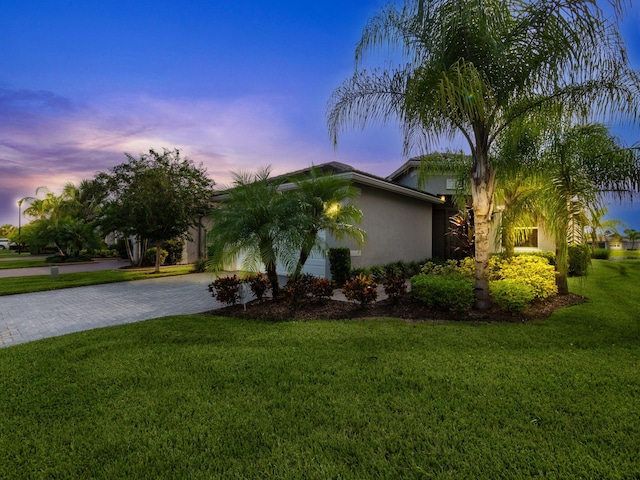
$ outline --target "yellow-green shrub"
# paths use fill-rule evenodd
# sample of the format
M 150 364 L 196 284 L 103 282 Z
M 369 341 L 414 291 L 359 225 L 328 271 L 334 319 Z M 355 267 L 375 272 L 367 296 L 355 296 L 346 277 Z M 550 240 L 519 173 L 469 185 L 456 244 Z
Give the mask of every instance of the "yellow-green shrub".
M 534 299 L 534 295 L 530 286 L 513 279 L 503 279 L 494 281 L 490 283 L 490 291 L 492 300 L 503 309 L 513 313 L 524 312 L 528 307 L 530 303 Z
M 473 258 L 467 257 L 460 260 L 455 260 L 451 259 L 442 264 L 430 261 L 425 263 L 421 269 L 421 273 L 432 275 L 460 275 L 471 278 L 474 276 L 475 263 Z
M 492 258 L 490 262 L 490 280 L 503 280 L 508 279 L 517 281 L 530 287 L 535 299 L 545 299 L 557 294 L 557 290 L 554 267 L 548 263 L 546 259 L 536 256 L 515 256 L 511 259 L 501 259 L 497 257 Z

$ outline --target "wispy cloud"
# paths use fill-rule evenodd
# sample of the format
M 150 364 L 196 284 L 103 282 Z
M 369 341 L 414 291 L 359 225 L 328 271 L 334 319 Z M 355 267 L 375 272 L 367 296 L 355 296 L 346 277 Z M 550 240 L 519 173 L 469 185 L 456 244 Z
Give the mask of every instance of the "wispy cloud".
M 31 195 L 38 186 L 45 185 L 55 191 L 68 182 L 92 177 L 96 171 L 106 170 L 124 161 L 124 152 L 137 155 L 150 149 L 177 148 L 197 163 L 203 163 L 214 181 L 226 184 L 232 170 L 253 169 L 270 164 L 277 174 L 333 159 L 332 149 L 324 136 L 316 143 L 300 139 L 286 119 L 278 99 L 250 97 L 226 101 L 203 99 L 161 99 L 145 96 L 122 98 L 97 99 L 90 103 L 82 103 L 47 92 L 12 91 L 0 89 L 0 200 Z

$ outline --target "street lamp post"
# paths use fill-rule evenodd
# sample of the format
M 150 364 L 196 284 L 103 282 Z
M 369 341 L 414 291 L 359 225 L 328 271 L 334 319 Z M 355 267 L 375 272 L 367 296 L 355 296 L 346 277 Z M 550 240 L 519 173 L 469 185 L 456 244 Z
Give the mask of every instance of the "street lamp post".
M 19 217 L 18 240 L 18 253 L 20 256 L 21 252 L 21 209 L 22 203 L 24 199 L 19 199 L 21 200 L 18 200 L 19 213 Z

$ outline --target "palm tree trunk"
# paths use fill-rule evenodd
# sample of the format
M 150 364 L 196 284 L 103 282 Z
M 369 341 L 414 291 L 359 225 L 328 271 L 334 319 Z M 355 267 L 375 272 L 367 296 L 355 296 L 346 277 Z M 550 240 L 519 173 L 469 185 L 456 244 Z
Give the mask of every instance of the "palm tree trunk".
M 316 231 L 311 234 L 309 234 L 308 238 L 304 242 L 300 252 L 299 258 L 297 262 L 295 270 L 292 276 L 292 280 L 295 281 L 298 279 L 301 274 L 302 269 L 308 258 L 315 244 L 318 231 Z
M 476 154 L 480 156 L 475 160 L 471 175 L 471 188 L 474 219 L 475 251 L 475 294 L 476 300 L 474 307 L 479 310 L 488 310 L 490 306 L 489 285 L 490 230 L 493 208 L 495 184 L 495 172 L 489 168 L 488 157 L 488 149 L 482 149 Z
M 277 298 L 279 295 L 279 285 L 278 276 L 276 270 L 276 266 L 275 262 L 270 262 L 265 265 L 267 278 L 269 279 L 271 285 L 273 298 Z

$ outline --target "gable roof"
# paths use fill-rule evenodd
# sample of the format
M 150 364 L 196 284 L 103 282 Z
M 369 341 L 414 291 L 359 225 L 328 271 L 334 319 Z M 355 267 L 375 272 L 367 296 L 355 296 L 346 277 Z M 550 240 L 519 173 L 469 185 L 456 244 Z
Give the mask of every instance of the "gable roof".
M 302 177 L 310 172 L 312 168 L 317 169 L 326 174 L 330 174 L 346 178 L 352 181 L 355 185 L 359 184 L 368 186 L 400 195 L 425 201 L 436 204 L 442 204 L 443 202 L 439 197 L 414 188 L 408 187 L 381 177 L 362 171 L 356 169 L 349 165 L 338 162 L 329 162 L 318 165 L 314 165 L 303 169 L 273 177 L 269 180 L 284 182 L 279 186 L 283 190 L 288 190 L 296 187 L 287 179 L 294 177 Z M 214 195 L 214 198 L 223 199 L 227 191 L 222 191 Z
M 442 204 L 443 202 L 440 198 L 432 194 L 413 188 L 402 185 L 391 180 L 387 179 L 356 169 L 349 165 L 338 162 L 329 162 L 320 165 L 316 165 L 284 175 L 279 176 L 275 178 L 302 176 L 313 168 L 317 169 L 325 173 L 347 178 L 355 184 L 370 186 L 374 188 L 409 197 L 418 199 L 437 204 Z M 283 184 L 283 188 L 287 189 L 287 184 Z

